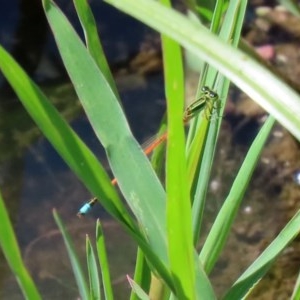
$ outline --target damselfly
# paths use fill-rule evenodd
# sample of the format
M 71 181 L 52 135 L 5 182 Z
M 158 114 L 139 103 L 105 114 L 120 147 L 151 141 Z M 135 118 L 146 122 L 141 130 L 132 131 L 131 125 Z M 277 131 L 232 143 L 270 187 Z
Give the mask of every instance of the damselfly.
M 187 124 L 190 120 L 203 111 L 205 117 L 209 120 L 213 112 L 213 110 L 219 102 L 219 98 L 217 93 L 216 93 L 206 86 L 201 88 L 201 94 L 199 98 L 188 106 L 187 107 L 184 112 L 183 119 L 184 124 Z M 167 131 L 155 138 L 150 138 L 151 142 L 147 141 L 144 150 L 144 154 L 148 155 L 158 146 L 167 139 Z M 92 198 L 89 202 L 85 203 L 80 209 L 77 214 L 79 217 L 85 215 L 90 212 L 95 203 L 97 203 L 97 198 Z M 111 182 L 112 185 L 116 185 L 118 183 L 115 177 Z

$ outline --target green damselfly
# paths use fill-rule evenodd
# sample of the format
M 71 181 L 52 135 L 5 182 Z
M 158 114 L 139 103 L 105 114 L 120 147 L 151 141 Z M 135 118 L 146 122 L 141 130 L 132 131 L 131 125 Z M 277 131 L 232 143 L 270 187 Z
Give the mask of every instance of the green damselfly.
M 187 107 L 184 112 L 183 119 L 184 124 L 186 124 L 193 118 L 199 114 L 203 111 L 204 116 L 209 120 L 213 112 L 213 108 L 218 108 L 219 99 L 218 94 L 213 91 L 207 86 L 203 86 L 201 89 L 200 97 L 195 101 L 189 105 Z M 150 138 L 150 143 L 148 140 L 145 144 L 147 145 L 143 148 L 145 154 L 148 155 L 159 145 L 167 139 L 167 131 L 157 137 Z M 97 202 L 97 198 L 92 198 L 90 201 L 85 203 L 80 209 L 77 214 L 79 216 L 85 215 L 90 212 L 92 208 L 95 204 Z M 112 185 L 116 185 L 118 183 L 115 177 L 111 182 Z

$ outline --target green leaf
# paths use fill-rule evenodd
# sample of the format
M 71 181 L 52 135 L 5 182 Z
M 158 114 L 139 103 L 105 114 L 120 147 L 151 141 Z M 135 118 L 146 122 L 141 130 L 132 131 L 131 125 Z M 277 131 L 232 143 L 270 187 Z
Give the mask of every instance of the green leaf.
M 189 193 L 187 182 L 185 158 L 184 132 L 182 119 L 184 103 L 184 81 L 182 55 L 180 47 L 177 43 L 165 36 L 162 36 L 162 43 L 164 66 L 165 87 L 168 110 L 167 109 L 168 129 L 166 173 L 167 207 L 168 248 L 172 275 L 175 281 L 181 283 L 175 285 L 177 292 L 177 297 L 181 299 L 195 299 L 195 271 L 193 257 L 193 241 L 191 228 L 191 209 Z M 168 0 L 161 0 L 166 6 L 172 6 Z
M 7 211 L 3 199 L 0 193 L 0 217 L 1 221 L 0 232 L 0 245 L 3 253 L 22 291 L 24 298 L 29 299 L 42 299 L 28 271 L 22 260 L 20 251 L 13 228 Z
M 96 259 L 90 240 L 88 236 L 86 236 L 86 253 L 88 270 L 89 278 L 90 298 L 91 300 L 95 299 L 100 300 L 101 298 L 100 284 L 100 280 L 97 267 L 97 263 Z
M 273 241 L 263 252 L 237 280 L 229 291 L 225 294 L 224 300 L 238 299 L 242 299 L 255 284 L 264 276 L 271 266 L 275 259 L 286 246 L 299 234 L 300 222 L 300 211 L 298 211 L 290 221 Z
M 116 96 L 116 97 L 120 97 L 119 96 L 116 85 L 111 72 L 104 52 L 98 34 L 97 25 L 91 10 L 86 0 L 74 0 L 75 7 L 83 29 L 84 30 L 87 48 L 89 52 L 94 59 L 99 68 L 102 72 L 109 84 Z
M 105 242 L 102 228 L 101 224 L 99 220 L 97 220 L 96 227 L 96 243 L 98 258 L 100 265 L 101 270 L 103 287 L 104 291 L 105 299 L 108 300 L 112 300 L 114 299 L 113 294 L 110 276 L 109 265 L 107 257 Z
M 134 277 L 134 281 L 144 290 L 149 290 L 150 283 L 151 277 L 151 272 L 146 260 L 145 256 L 141 250 L 142 249 L 138 248 L 135 266 Z M 137 300 L 138 298 L 135 292 L 132 290 L 130 297 L 130 300 Z
M 199 89 L 204 85 L 209 86 L 214 83 L 213 89 L 219 96 L 219 103 L 216 103 L 216 110 L 210 119 L 212 120 L 207 125 L 207 118 L 202 119 L 198 118 L 198 123 L 201 122 L 197 129 L 197 132 L 191 131 L 188 137 L 195 136 L 188 155 L 188 167 L 191 183 L 197 184 L 194 192 L 193 207 L 193 220 L 194 240 L 197 245 L 200 234 L 203 212 L 205 205 L 207 188 L 209 183 L 212 164 L 214 156 L 222 118 L 228 94 L 229 85 L 230 81 L 210 66 L 207 66 L 207 70 L 201 78 L 203 85 L 199 85 L 198 94 L 199 95 Z M 223 23 L 219 35 L 221 39 L 236 46 L 239 40 L 244 16 L 246 9 L 246 3 L 238 1 L 230 1 L 228 9 L 223 17 Z M 212 18 L 216 24 L 212 24 L 211 28 L 219 28 L 218 18 Z M 215 11 L 220 11 L 223 7 L 222 1 L 217 1 L 217 5 L 222 7 L 216 7 Z M 195 179 L 196 171 L 198 171 L 198 175 Z
M 253 172 L 259 159 L 260 154 L 273 126 L 275 121 L 273 117 L 269 117 L 252 144 L 242 165 L 238 174 L 235 179 L 228 196 L 225 201 L 214 223 L 204 244 L 199 257 L 201 263 L 207 273 L 210 273 L 223 248 L 228 236 L 237 211 L 241 202 Z
M 138 221 L 144 235 L 149 242 L 149 246 L 166 266 L 168 262 L 166 243 L 165 200 L 165 193 L 148 160 L 131 133 L 123 112 L 113 90 L 91 56 L 80 40 L 78 36 L 65 17 L 57 7 L 52 2 L 45 0 L 44 4 L 46 15 L 54 34 L 59 50 L 68 73 L 91 124 L 96 134 L 106 151 L 111 168 L 118 181 L 118 185 Z
M 73 244 L 71 238 L 66 229 L 56 210 L 53 210 L 53 215 L 56 223 L 59 228 L 59 229 L 62 234 L 63 238 L 68 254 L 76 280 L 80 295 L 83 300 L 88 300 L 89 298 L 89 293 L 84 275 L 78 258 Z
M 128 276 L 127 277 L 127 278 L 131 287 L 134 292 L 138 297 L 139 299 L 144 300 L 150 300 L 149 296 L 147 295 L 137 283 Z
M 294 287 L 293 293 L 291 299 L 294 300 L 299 300 L 300 298 L 300 274 L 299 272 L 296 283 Z

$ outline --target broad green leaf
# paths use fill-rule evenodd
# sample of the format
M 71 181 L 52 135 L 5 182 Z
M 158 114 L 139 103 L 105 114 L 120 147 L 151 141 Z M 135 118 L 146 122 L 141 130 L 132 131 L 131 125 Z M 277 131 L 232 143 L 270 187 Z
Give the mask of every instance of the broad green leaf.
M 45 0 L 44 5 L 45 11 L 66 68 L 80 100 L 95 132 L 105 149 L 112 170 L 118 181 L 118 185 L 138 221 L 142 231 L 149 243 L 149 246 L 166 266 L 168 262 L 166 243 L 165 200 L 165 193 L 147 158 L 132 135 L 115 93 L 89 53 L 68 21 L 62 13 L 52 2 Z

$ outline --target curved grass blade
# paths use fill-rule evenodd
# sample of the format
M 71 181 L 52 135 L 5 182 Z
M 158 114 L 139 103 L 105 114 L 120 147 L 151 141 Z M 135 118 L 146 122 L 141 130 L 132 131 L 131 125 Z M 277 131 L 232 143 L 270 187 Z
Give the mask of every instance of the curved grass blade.
M 89 278 L 89 289 L 90 299 L 101 299 L 100 282 L 99 274 L 98 271 L 96 258 L 89 238 L 90 237 L 86 236 L 86 251 L 87 263 Z
M 217 217 L 202 248 L 199 258 L 201 263 L 204 267 L 205 271 L 209 274 L 212 269 L 221 252 L 226 241 L 232 224 L 249 182 L 260 156 L 260 154 L 273 126 L 275 121 L 273 117 L 269 117 L 256 137 L 250 148 L 230 191 L 228 196 L 219 212 Z
M 104 291 L 104 295 L 106 300 L 114 300 L 109 268 L 109 265 L 107 255 L 102 227 L 100 222 L 98 218 L 96 225 L 96 243 L 98 258 L 100 265 L 101 270 L 103 287 Z
M 206 61 L 227 77 L 254 100 L 271 114 L 289 130 L 294 135 L 300 140 L 300 100 L 298 95 L 279 79 L 257 63 L 254 59 L 237 49 L 229 45 L 211 33 L 202 25 L 192 21 L 181 14 L 165 7 L 155 1 L 143 0 L 138 1 L 132 0 L 125 0 L 121 1 L 113 0 L 105 0 L 109 3 L 136 18 L 141 20 L 146 24 L 166 35 L 174 39 L 184 47 L 194 53 L 198 58 Z
M 21 289 L 25 299 L 42 299 L 31 277 L 22 260 L 20 251 L 13 228 L 2 197 L 0 193 L 0 217 L 1 221 L 0 232 L 0 246 L 5 257 Z
M 264 276 L 271 266 L 275 259 L 286 246 L 299 234 L 300 226 L 300 211 L 298 211 L 290 221 L 273 241 L 253 263 L 249 267 L 238 279 L 227 293 L 223 299 L 225 300 L 238 299 L 242 299 L 255 284 Z
M 89 299 L 89 292 L 87 286 L 86 280 L 84 275 L 76 253 L 75 248 L 71 239 L 65 227 L 56 210 L 53 210 L 53 213 L 54 219 L 63 237 L 63 238 L 68 254 L 73 270 L 75 278 L 79 291 L 80 295 L 82 299 Z
M 144 290 L 149 290 L 150 283 L 151 279 L 151 272 L 147 263 L 144 255 L 140 248 L 138 248 L 136 260 L 135 265 L 134 278 L 133 280 Z M 136 293 L 132 290 L 130 297 L 130 300 L 138 300 Z

